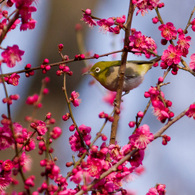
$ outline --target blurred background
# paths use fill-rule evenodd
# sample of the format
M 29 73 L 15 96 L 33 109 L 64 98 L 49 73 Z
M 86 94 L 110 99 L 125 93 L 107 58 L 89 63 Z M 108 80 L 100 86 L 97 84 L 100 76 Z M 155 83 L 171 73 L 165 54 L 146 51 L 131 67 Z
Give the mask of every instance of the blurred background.
M 81 9 L 85 9 L 90 8 L 95 16 L 103 18 L 126 15 L 129 4 L 129 0 L 118 1 L 114 0 L 95 0 L 91 1 L 71 0 L 73 1 L 63 0 L 42 0 L 37 3 L 37 11 L 32 17 L 37 20 L 37 25 L 34 31 L 15 32 L 9 33 L 6 39 L 3 43 L 3 46 L 18 44 L 21 50 L 25 50 L 25 54 L 22 63 L 16 66 L 16 69 L 11 70 L 22 69 L 28 62 L 35 66 L 39 66 L 45 58 L 49 59 L 51 63 L 60 61 L 61 59 L 58 53 L 58 43 L 64 44 L 63 54 L 67 55 L 71 58 L 80 53 L 78 46 L 75 29 L 75 25 L 79 23 L 83 26 L 83 39 L 86 50 L 92 53 L 102 54 L 122 48 L 124 34 L 116 35 L 102 32 L 98 27 L 90 28 L 81 21 L 82 15 Z M 194 163 L 195 165 L 195 155 L 193 151 L 195 147 L 194 136 L 195 138 L 195 120 L 184 117 L 165 132 L 172 138 L 167 146 L 163 146 L 160 139 L 156 140 L 148 147 L 143 164 L 146 170 L 144 174 L 125 184 L 128 188 L 140 194 L 146 194 L 150 187 L 154 186 L 158 183 L 167 184 L 167 195 L 189 195 L 194 194 L 195 190 L 193 178 L 195 174 Z M 55 151 L 54 154 L 58 159 L 57 165 L 59 165 L 64 175 L 70 170 L 65 167 L 66 162 L 72 160 L 72 154 L 68 141 L 71 134 L 68 129 L 72 121 L 63 122 L 61 119 L 63 114 L 67 113 L 66 101 L 62 90 L 63 82 L 61 77 L 56 76 L 56 72 L 57 68 L 53 68 L 44 76 L 40 71 L 36 71 L 35 76 L 30 78 L 26 78 L 21 74 L 20 86 L 14 87 L 9 86 L 9 93 L 15 94 L 16 93 L 20 94 L 21 98 L 16 105 L 14 104 L 12 114 L 15 120 L 21 122 L 25 127 L 24 117 L 31 114 L 33 108 L 25 105 L 25 101 L 28 96 L 39 92 L 41 85 L 41 81 L 45 76 L 49 76 L 51 80 L 48 86 L 50 93 L 44 99 L 43 106 L 37 114 L 37 118 L 43 119 L 49 111 L 56 120 L 56 126 L 60 126 L 63 130 L 63 134 L 54 144 Z M 102 111 L 110 114 L 113 108 L 102 101 L 103 97 L 106 93 L 102 86 L 94 85 L 90 86 L 89 83 L 93 79 L 89 76 L 83 77 L 81 72 L 84 66 L 84 62 L 75 62 L 68 65 L 73 72 L 73 76 L 67 78 L 67 85 L 69 93 L 74 90 L 79 92 L 82 101 L 79 107 L 73 109 L 74 114 L 78 125 L 84 124 L 92 127 L 93 137 L 99 130 L 103 122 L 97 115 Z M 133 132 L 128 126 L 129 121 L 135 120 L 135 116 L 138 111 L 143 111 L 148 100 L 144 98 L 144 92 L 156 84 L 158 77 L 163 75 L 163 71 L 158 66 L 148 72 L 142 85 L 123 98 L 123 108 L 120 121 L 117 139 L 119 145 L 124 146 L 128 141 L 128 136 Z M 194 80 L 193 76 L 188 73 L 183 71 L 179 71 L 177 76 L 169 75 L 164 82 L 171 82 L 171 84 L 166 86 L 162 89 L 165 94 L 165 97 L 173 102 L 172 110 L 176 115 L 188 107 L 195 99 Z M 165 8 L 161 9 L 160 12 L 165 23 L 170 22 L 174 23 L 176 29 L 185 27 L 194 5 L 194 0 L 189 0 L 185 1 L 179 0 L 177 2 L 165 0 Z M 154 10 L 144 16 L 138 15 L 133 18 L 132 28 L 142 32 L 145 36 L 150 36 L 155 40 L 158 47 L 158 55 L 162 55 L 163 50 L 167 47 L 160 44 L 161 37 L 158 28 L 159 24 L 154 25 L 151 20 L 155 15 Z M 152 114 L 152 109 L 150 108 L 142 124 L 148 124 L 154 134 L 157 131 L 163 126 Z M 32 154 L 33 166 L 34 168 L 30 174 L 37 172 L 35 178 L 40 179 L 39 161 L 44 156 L 38 156 L 36 151 Z M 194 34 L 189 27 L 189 34 L 192 38 L 191 47 L 189 56 L 195 51 L 195 46 L 193 43 Z M 121 53 L 114 56 L 105 57 L 101 60 L 121 59 Z M 129 53 L 128 59 L 138 60 L 145 59 L 144 56 L 138 57 Z M 111 124 L 107 124 L 103 132 L 109 137 Z M 1 154 L 3 160 L 10 158 L 11 149 L 7 154 Z M 0 105 L 0 114 L 4 113 L 6 109 L 5 105 Z M 86 61 L 88 65 L 97 62 L 97 60 Z M 4 93 L 0 93 L 0 98 L 4 97 Z M 189 57 L 185 61 L 189 64 Z M 5 73 L 10 70 L 3 69 Z

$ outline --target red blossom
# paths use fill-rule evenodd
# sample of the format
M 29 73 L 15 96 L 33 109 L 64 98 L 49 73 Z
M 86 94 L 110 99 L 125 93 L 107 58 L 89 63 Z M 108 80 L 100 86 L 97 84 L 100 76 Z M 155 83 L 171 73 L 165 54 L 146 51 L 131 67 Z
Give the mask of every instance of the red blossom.
M 20 50 L 18 46 L 19 45 L 13 45 L 12 47 L 8 46 L 1 54 L 1 55 L 3 58 L 3 62 L 7 64 L 7 66 L 11 68 L 15 66 L 16 64 L 16 62 L 18 62 L 22 60 L 21 56 L 24 54 L 24 51 Z
M 146 13 L 148 13 L 148 10 L 152 10 L 158 6 L 160 0 L 133 0 L 132 2 L 138 9 L 137 13 L 136 13 L 137 15 L 140 11 L 142 15 L 142 16 Z
M 147 194 L 145 195 L 158 195 L 157 189 L 155 188 L 150 188 Z
M 161 31 L 161 36 L 167 40 L 168 40 L 168 41 L 172 39 L 176 39 L 177 35 L 177 33 L 176 29 L 173 24 L 174 23 L 169 22 L 165 24 L 161 24 L 158 29 Z
M 190 62 L 189 66 L 195 73 L 195 53 L 190 56 L 191 61 Z
M 150 91 L 145 92 L 144 96 L 147 98 L 149 98 L 150 97 L 154 111 L 154 115 L 158 117 L 156 118 L 161 121 L 163 123 L 168 119 L 172 118 L 174 116 L 173 112 L 170 111 L 169 108 L 170 107 L 172 106 L 172 102 L 164 98 L 164 93 L 162 91 L 160 92 L 157 87 L 152 87 L 148 90 Z
M 195 121 L 195 104 L 191 104 L 187 112 L 186 111 L 186 116 L 190 117 L 188 118 L 192 117 Z
M 7 161 L 0 160 L 0 193 L 2 193 L 5 188 L 10 184 L 12 180 L 11 175 L 11 171 L 13 167 L 12 161 L 10 160 L 5 160 Z
M 62 132 L 61 128 L 58 127 L 54 127 L 51 133 L 51 137 L 54 139 L 57 139 L 59 137 L 61 137 L 59 136 L 63 133 Z
M 37 11 L 36 7 L 32 6 L 31 7 L 32 3 L 36 0 L 15 0 L 15 4 L 16 8 L 20 11 L 19 12 L 21 19 L 22 23 L 20 27 L 20 30 L 34 29 L 35 28 L 35 24 L 37 22 L 33 19 L 32 18 L 32 12 L 36 12 Z
M 96 26 L 97 25 L 95 21 L 95 20 L 92 19 L 91 14 L 91 10 L 90 9 L 86 9 L 84 13 L 83 14 L 83 18 L 81 20 L 87 23 L 87 25 L 88 23 L 90 27 Z
M 193 25 L 191 27 L 194 32 L 195 30 L 195 17 L 191 22 L 190 24 Z
M 106 95 L 106 96 L 103 97 L 103 101 L 104 101 L 110 105 L 113 106 L 114 101 L 116 97 L 116 92 L 108 91 Z
M 134 30 L 136 29 L 131 29 L 132 33 L 133 34 L 129 36 L 129 40 L 130 42 L 129 46 L 131 51 L 134 51 L 136 55 L 141 55 L 141 53 L 144 53 L 146 57 L 147 58 L 148 58 L 152 55 L 150 51 L 154 51 L 152 52 L 157 53 L 157 47 L 155 41 L 151 38 L 144 35 L 141 35 L 143 34 L 139 31 Z
M 169 66 L 173 65 L 177 65 L 181 60 L 180 58 L 182 55 L 181 51 L 179 50 L 177 46 L 169 45 L 167 50 L 164 51 L 162 56 L 161 57 L 161 61 L 162 59 L 160 66 L 164 69 L 165 69 Z
M 185 37 L 185 35 L 182 31 L 179 35 L 177 43 L 178 45 L 177 44 L 177 49 L 181 51 L 181 55 L 185 57 L 186 57 L 189 51 L 190 44 L 188 43 L 191 41 L 191 37 L 189 36 Z
M 39 96 L 38 94 L 34 94 L 33 96 L 29 96 L 26 101 L 26 104 L 33 105 L 37 103 Z
M 139 149 L 145 149 L 147 147 L 148 143 L 150 143 L 154 138 L 153 134 L 151 133 L 148 125 L 144 125 L 136 129 L 135 133 L 130 136 L 129 138 L 131 146 L 132 146 Z
M 75 131 L 74 135 L 70 136 L 69 140 L 70 146 L 71 144 L 71 149 L 74 151 L 84 152 L 85 150 L 84 146 L 82 146 L 81 141 L 81 139 L 77 131 Z M 83 138 L 83 141 L 88 145 L 90 143 L 91 135 L 90 136 L 91 129 L 90 127 L 83 125 L 81 125 L 78 127 Z
M 20 76 L 16 73 L 11 74 L 10 76 L 4 77 L 4 80 L 9 84 L 14 85 L 12 86 L 17 86 L 19 84 L 19 80 Z
M 74 91 L 71 93 L 71 96 L 70 100 L 73 104 L 75 107 L 79 106 L 79 105 L 81 101 L 82 100 L 78 99 L 79 95 L 79 93 Z

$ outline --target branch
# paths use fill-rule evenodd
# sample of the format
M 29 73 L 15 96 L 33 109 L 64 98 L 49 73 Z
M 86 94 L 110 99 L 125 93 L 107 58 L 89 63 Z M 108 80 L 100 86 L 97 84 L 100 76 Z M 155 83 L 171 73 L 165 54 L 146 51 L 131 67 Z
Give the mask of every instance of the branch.
M 97 183 L 102 179 L 109 175 L 111 173 L 115 171 L 117 171 L 117 167 L 122 164 L 126 161 L 130 159 L 130 157 L 138 151 L 138 149 L 135 149 L 133 150 L 123 158 L 117 163 L 108 170 L 101 175 L 98 179 L 93 180 L 93 182 L 89 185 L 87 187 L 87 191 L 88 191 Z M 81 195 L 87 192 L 85 191 L 81 190 L 77 193 L 75 194 L 77 195 Z
M 14 23 L 19 17 L 19 10 L 17 10 L 15 14 L 11 20 L 9 22 L 7 26 L 5 26 L 0 37 L 0 46 L 2 42 L 3 41 L 7 33 L 10 29 L 11 27 Z
M 161 136 L 170 126 L 183 117 L 184 117 L 189 108 L 189 107 L 186 109 L 177 116 L 171 120 L 167 122 L 167 124 L 161 128 L 158 132 L 154 134 L 154 139 L 159 138 L 157 137 L 161 137 Z M 195 103 L 195 102 L 193 103 L 194 105 Z
M 116 102 L 115 107 L 114 120 L 112 124 L 110 140 L 110 144 L 115 144 L 116 135 L 118 126 L 119 116 L 120 107 L 122 94 L 123 89 L 124 75 L 126 67 L 127 55 L 128 52 L 124 50 L 122 54 L 121 61 L 121 65 L 119 71 L 119 76 L 117 86 Z M 131 26 L 134 10 L 134 5 L 132 4 L 132 0 L 130 2 L 128 14 L 128 16 L 126 24 L 125 35 L 124 44 L 124 48 L 129 45 L 129 38 Z

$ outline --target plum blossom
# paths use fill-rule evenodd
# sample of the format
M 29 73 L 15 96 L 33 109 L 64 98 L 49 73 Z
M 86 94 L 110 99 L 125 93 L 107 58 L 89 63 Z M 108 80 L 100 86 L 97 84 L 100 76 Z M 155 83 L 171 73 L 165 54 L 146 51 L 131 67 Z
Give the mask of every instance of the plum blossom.
M 132 146 L 142 150 L 146 148 L 148 143 L 150 143 L 154 138 L 153 134 L 150 131 L 150 130 L 149 126 L 145 124 L 145 125 L 142 126 L 136 129 L 135 133 L 133 134 L 129 137 L 130 143 Z
M 7 66 L 11 68 L 15 66 L 16 64 L 16 62 L 18 62 L 22 60 L 21 56 L 24 54 L 24 51 L 20 50 L 18 46 L 19 45 L 13 45 L 12 47 L 8 46 L 1 54 L 1 55 L 3 58 L 3 60 L 2 61 L 7 64 Z
M 186 116 L 190 117 L 188 118 L 192 117 L 195 121 L 195 104 L 191 104 L 187 112 L 186 111 Z
M 169 45 L 167 49 L 164 51 L 162 56 L 161 57 L 161 61 L 162 59 L 160 66 L 163 68 L 161 69 L 166 69 L 167 67 L 172 65 L 176 65 L 180 62 L 182 54 L 181 50 L 179 50 L 177 46 Z
M 79 106 L 79 105 L 81 101 L 79 98 L 78 100 L 79 94 L 78 92 L 73 91 L 71 94 L 70 100 L 75 107 Z
M 191 60 L 189 66 L 194 72 L 195 70 L 195 53 L 191 55 L 190 58 Z
M 148 10 L 152 10 L 158 6 L 160 0 L 133 0 L 132 2 L 138 9 L 137 13 L 136 13 L 137 15 L 140 11 L 142 16 L 146 13 L 148 13 Z
M 92 20 L 91 14 L 91 10 L 90 9 L 86 9 L 83 14 L 83 18 L 81 20 L 87 23 L 87 25 L 88 23 L 90 27 L 96 26 L 97 24 L 95 20 L 93 18 Z
M 168 40 L 168 41 L 172 39 L 176 39 L 177 35 L 177 33 L 176 29 L 173 24 L 174 23 L 169 22 L 165 24 L 161 24 L 159 27 L 160 32 L 161 30 L 161 36 L 167 40 Z
M 191 37 L 189 36 L 185 37 L 185 34 L 182 32 L 181 34 L 180 32 L 177 43 L 178 45 L 177 44 L 177 49 L 181 51 L 181 55 L 185 57 L 186 57 L 189 51 L 190 44 L 188 43 L 191 41 Z
M 133 34 L 129 36 L 129 42 L 130 40 L 129 47 L 130 50 L 135 52 L 135 54 L 140 55 L 142 54 L 140 53 L 144 53 L 146 57 L 147 58 L 148 58 L 152 55 L 150 51 L 154 51 L 152 52 L 157 53 L 157 46 L 154 40 L 151 38 L 144 35 L 141 35 L 143 34 L 139 31 L 134 30 L 136 29 L 131 29 L 132 33 Z
M 170 107 L 172 106 L 172 102 L 164 98 L 164 94 L 161 90 L 160 92 L 157 87 L 150 87 L 150 89 L 146 92 L 145 92 L 144 96 L 151 99 L 151 101 L 154 111 L 154 115 L 158 117 L 156 118 L 163 123 L 168 119 L 172 118 L 174 116 L 173 112 L 170 111 L 169 108 Z

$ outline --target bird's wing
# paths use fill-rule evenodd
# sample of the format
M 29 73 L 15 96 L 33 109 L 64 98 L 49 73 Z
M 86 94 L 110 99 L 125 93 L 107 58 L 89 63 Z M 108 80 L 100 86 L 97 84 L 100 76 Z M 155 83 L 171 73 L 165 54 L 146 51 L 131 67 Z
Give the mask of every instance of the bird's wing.
M 134 72 L 134 69 L 130 67 L 126 67 L 125 74 L 124 73 L 125 78 L 130 79 L 130 78 L 134 78 L 138 76 L 138 74 L 135 70 Z

